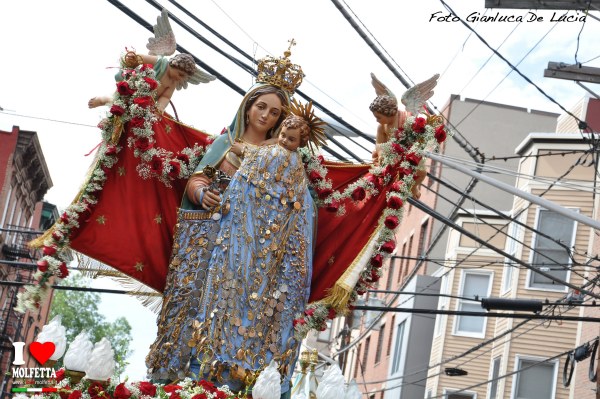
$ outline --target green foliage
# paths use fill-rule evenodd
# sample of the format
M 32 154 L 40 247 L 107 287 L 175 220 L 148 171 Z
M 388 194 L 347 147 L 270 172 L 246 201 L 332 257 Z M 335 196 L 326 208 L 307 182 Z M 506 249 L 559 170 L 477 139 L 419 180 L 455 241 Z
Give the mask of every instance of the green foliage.
M 91 341 L 95 343 L 106 337 L 110 342 L 115 354 L 115 375 L 121 375 L 128 364 L 127 359 L 131 353 L 128 345 L 132 339 L 130 323 L 123 317 L 118 318 L 113 322 L 107 322 L 104 316 L 98 312 L 98 305 L 101 299 L 99 293 L 86 291 L 64 290 L 55 290 L 50 311 L 50 320 L 57 315 L 62 315 L 62 324 L 66 329 L 67 345 L 69 345 L 80 332 L 85 330 L 89 332 Z M 60 285 L 87 288 L 90 284 L 90 280 L 78 274 L 73 273 Z M 62 359 L 57 366 L 62 368 Z

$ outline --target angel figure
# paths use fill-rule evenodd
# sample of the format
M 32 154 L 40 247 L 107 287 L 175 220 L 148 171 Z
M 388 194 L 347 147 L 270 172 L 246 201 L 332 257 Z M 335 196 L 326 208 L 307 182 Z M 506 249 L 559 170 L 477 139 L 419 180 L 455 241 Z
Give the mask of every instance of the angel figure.
M 121 68 L 132 69 L 141 64 L 152 64 L 156 74 L 156 79 L 160 84 L 156 90 L 155 97 L 157 111 L 162 113 L 170 102 L 175 91 L 186 87 L 190 84 L 208 83 L 216 77 L 197 68 L 194 57 L 189 54 L 183 53 L 167 58 L 175 53 L 177 47 L 174 33 L 170 25 L 167 10 L 163 9 L 157 20 L 157 24 L 153 26 L 154 37 L 150 37 L 146 46 L 150 54 L 137 54 L 133 51 L 129 51 L 121 58 Z M 88 100 L 88 108 L 94 108 L 112 103 L 112 96 L 98 96 Z M 118 82 L 123 79 L 121 71 L 116 74 L 115 78 Z
M 369 107 L 378 123 L 376 138 L 376 145 L 372 155 L 374 164 L 378 165 L 380 153 L 378 145 L 386 142 L 390 139 L 392 134 L 399 128 L 403 126 L 408 116 L 418 114 L 424 105 L 434 94 L 433 90 L 437 84 L 439 74 L 436 74 L 425 81 L 417 84 L 408 89 L 401 97 L 401 101 L 405 107 L 405 111 L 399 110 L 396 96 L 371 72 L 372 84 L 375 89 L 377 97 L 372 102 Z M 426 176 L 426 171 L 420 168 L 415 176 L 415 183 L 412 189 L 413 197 L 417 199 L 421 196 L 419 186 Z

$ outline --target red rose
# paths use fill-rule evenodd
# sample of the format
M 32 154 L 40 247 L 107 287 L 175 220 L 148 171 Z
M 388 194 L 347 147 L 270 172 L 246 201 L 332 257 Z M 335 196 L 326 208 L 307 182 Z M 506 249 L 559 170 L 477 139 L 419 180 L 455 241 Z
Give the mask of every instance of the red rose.
M 306 322 L 304 319 L 300 318 L 298 319 L 294 319 L 293 324 L 294 328 L 295 327 L 299 325 L 301 326 L 307 323 Z
M 399 222 L 398 216 L 390 215 L 386 217 L 384 223 L 387 228 L 392 230 L 396 228 L 398 226 Z
M 388 253 L 392 253 L 395 248 L 396 245 L 394 241 L 392 240 L 385 242 L 380 248 L 381 251 Z
M 183 153 L 178 153 L 175 157 L 183 163 L 187 163 L 186 164 L 190 162 L 190 159 L 188 155 Z
M 157 81 L 153 79 L 148 77 L 144 77 L 144 81 L 149 85 L 150 90 L 154 90 L 158 87 L 158 83 Z
M 444 126 L 443 125 L 436 127 L 434 136 L 438 143 L 441 143 L 446 140 L 447 134 L 448 133 L 444 130 Z
M 113 104 L 110 109 L 110 111 L 113 115 L 117 116 L 121 116 L 125 113 L 125 109 L 122 107 L 116 104 Z
M 163 166 L 163 161 L 160 157 L 155 155 L 152 159 L 150 163 L 150 167 L 152 171 L 158 174 L 162 174 Z
M 304 313 L 308 316 L 312 317 L 314 315 L 315 309 L 313 308 L 309 308 L 305 310 Z
M 63 224 L 68 224 L 69 222 L 69 217 L 67 213 L 65 212 L 61 215 L 60 220 Z
M 216 391 L 216 387 L 212 382 L 204 380 L 200 380 L 198 384 L 204 388 L 206 390 L 210 392 L 212 392 Z
M 116 146 L 112 145 L 107 145 L 105 153 L 105 155 L 109 155 L 107 156 L 113 155 L 117 153 L 117 149 Z
M 399 168 L 398 173 L 400 178 L 402 178 L 405 176 L 411 175 L 413 172 L 414 171 L 410 168 Z
M 150 142 L 150 139 L 147 137 L 140 137 L 135 140 L 134 145 L 135 148 L 142 151 L 146 151 L 154 146 L 154 143 Z
M 138 97 L 134 99 L 134 104 L 136 104 L 143 108 L 146 108 L 153 105 L 154 104 L 154 100 L 152 97 L 148 96 L 144 96 L 142 97 Z
M 144 124 L 145 122 L 144 118 L 140 117 L 133 117 L 129 122 L 129 126 L 132 128 L 144 128 Z
M 326 210 L 330 212 L 337 212 L 337 211 L 339 208 L 339 202 L 336 200 L 332 200 L 332 202 L 326 205 Z
M 52 246 L 44 246 L 43 249 L 43 254 L 47 256 L 51 256 L 55 254 L 57 251 L 57 250 L 56 246 L 50 245 Z
M 381 254 L 377 254 L 371 258 L 371 265 L 376 268 L 380 268 L 382 266 L 383 258 Z
M 426 121 L 424 118 L 420 117 L 416 118 L 412 125 L 412 130 L 417 133 L 422 133 L 425 131 Z
M 38 269 L 42 272 L 46 272 L 48 269 L 48 262 L 45 260 L 39 260 L 37 263 Z M 63 379 L 64 377 L 64 369 L 63 371 Z M 61 380 L 56 380 L 59 381 Z
M 59 267 L 59 275 L 58 277 L 62 279 L 66 278 L 69 274 L 69 272 L 65 263 L 63 262 L 62 262 Z
M 333 193 L 333 190 L 329 188 L 318 188 L 317 191 L 318 196 L 320 199 L 324 199 L 326 198 Z
M 318 172 L 313 170 L 314 171 L 311 171 L 309 175 L 309 179 L 313 182 L 321 181 L 323 178 Z
M 128 82 L 124 81 L 121 81 L 117 83 L 117 90 L 119 94 L 125 96 L 129 96 L 135 93 L 135 89 L 130 88 Z
M 101 398 L 105 396 L 104 387 L 98 382 L 92 382 L 87 391 L 90 395 L 92 399 Z
M 391 146 L 394 152 L 401 155 L 404 154 L 405 150 L 404 147 L 399 144 L 395 143 L 392 143 Z
M 419 164 L 422 158 L 415 153 L 409 153 L 406 157 L 406 159 L 410 164 L 415 165 L 415 166 Z
M 328 327 L 326 323 L 322 324 L 319 328 L 319 331 L 323 331 L 327 330 Z
M 386 165 L 382 173 L 385 176 L 389 176 L 393 174 L 393 167 L 390 165 Z
M 378 275 L 377 269 L 372 269 L 371 272 L 370 278 L 372 282 L 377 282 L 380 278 L 379 273 Z
M 404 128 L 403 127 L 399 127 L 394 133 L 396 138 L 399 139 L 403 136 L 404 130 Z
M 68 399 L 68 398 L 70 394 L 70 386 L 69 387 L 68 385 L 58 390 L 59 395 L 61 399 Z
M 178 385 L 174 385 L 170 384 L 172 385 L 167 385 L 163 387 L 163 390 L 168 393 L 171 393 L 177 390 L 180 390 L 181 388 L 182 387 Z
M 399 181 L 396 181 L 391 185 L 390 190 L 395 192 L 399 192 L 401 191 L 403 186 L 403 182 Z
M 58 382 L 62 381 L 65 377 L 65 370 L 63 367 L 55 372 L 56 378 L 56 382 Z
M 399 209 L 403 206 L 403 202 L 401 198 L 397 196 L 390 196 L 387 202 L 387 206 L 392 209 Z
M 330 307 L 328 313 L 327 317 L 330 319 L 334 319 L 336 316 L 337 315 L 335 309 L 331 308 Z
M 146 381 L 141 381 L 143 382 L 139 382 L 139 389 L 142 395 L 144 395 L 154 397 L 156 394 L 156 386 L 150 382 Z
M 113 398 L 116 399 L 129 399 L 131 396 L 131 392 L 126 388 L 124 383 L 119 383 L 116 387 L 113 394 Z
M 365 289 L 361 288 L 359 289 L 356 290 L 356 291 L 358 295 L 363 295 L 366 291 Z
M 69 394 L 68 399 L 80 399 L 82 396 L 82 392 L 79 390 L 74 390 Z
M 208 399 L 207 395 L 204 393 L 200 393 L 202 394 L 197 394 L 191 397 L 191 399 Z
M 179 175 L 181 170 L 181 166 L 179 162 L 173 160 L 168 162 L 171 167 L 170 172 L 169 170 L 168 175 L 171 179 L 175 179 L 178 178 Z
M 178 392 L 172 392 L 170 395 L 170 399 L 181 399 L 181 397 Z
M 366 194 L 366 192 L 364 188 L 359 186 L 355 188 L 352 193 L 352 197 L 354 201 L 361 201 L 365 198 Z
M 216 394 L 216 398 L 219 399 L 227 399 L 227 394 L 225 392 L 221 391 L 217 391 Z
M 63 236 L 59 232 L 55 231 L 52 233 L 52 237 L 54 241 L 58 242 L 62 240 Z

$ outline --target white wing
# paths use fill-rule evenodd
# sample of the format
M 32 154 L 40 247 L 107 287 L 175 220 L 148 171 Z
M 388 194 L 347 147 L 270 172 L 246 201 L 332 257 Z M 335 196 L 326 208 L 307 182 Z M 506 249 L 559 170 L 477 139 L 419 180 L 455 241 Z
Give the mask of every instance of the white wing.
M 371 83 L 375 89 L 376 93 L 377 96 L 381 95 L 385 95 L 389 96 L 393 98 L 397 97 L 373 74 L 375 73 L 371 73 L 371 77 L 372 79 Z
M 169 56 L 175 53 L 176 49 L 176 42 L 174 33 L 170 25 L 167 9 L 163 9 L 160 16 L 157 19 L 157 24 L 153 26 L 154 36 L 149 38 L 146 46 L 150 55 Z
M 197 85 L 201 83 L 207 83 L 216 79 L 215 76 L 203 71 L 197 67 L 194 74 L 186 80 L 178 83 L 177 90 L 184 89 L 188 88 L 188 83 L 192 84 Z
M 437 80 L 440 75 L 436 74 L 424 82 L 422 82 L 417 84 L 406 91 L 402 96 L 401 101 L 404 105 L 407 111 L 414 115 L 416 115 L 421 112 L 423 106 L 434 94 L 433 90 L 437 84 Z

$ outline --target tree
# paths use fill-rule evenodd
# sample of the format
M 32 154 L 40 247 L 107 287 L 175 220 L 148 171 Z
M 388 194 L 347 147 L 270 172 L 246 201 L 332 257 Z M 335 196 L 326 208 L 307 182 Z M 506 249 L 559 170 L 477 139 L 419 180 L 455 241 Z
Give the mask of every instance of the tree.
M 62 315 L 62 324 L 66 329 L 67 344 L 70 344 L 79 333 L 84 330 L 88 331 L 92 342 L 98 342 L 105 336 L 110 342 L 115 354 L 115 375 L 121 375 L 128 364 L 127 359 L 131 353 L 129 345 L 132 339 L 130 323 L 122 316 L 111 323 L 106 321 L 105 317 L 97 311 L 100 300 L 100 293 L 85 291 L 63 290 L 55 290 L 50 311 L 50 320 L 57 315 Z M 78 274 L 71 274 L 71 276 L 64 280 L 61 285 L 67 286 L 90 287 L 90 280 Z M 61 362 L 56 366 L 62 366 L 62 358 Z

